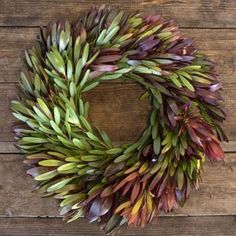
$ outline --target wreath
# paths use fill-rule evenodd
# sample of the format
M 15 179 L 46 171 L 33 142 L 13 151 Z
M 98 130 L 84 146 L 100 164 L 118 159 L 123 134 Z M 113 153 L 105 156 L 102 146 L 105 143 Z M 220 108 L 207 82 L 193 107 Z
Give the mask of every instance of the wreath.
M 44 196 L 53 196 L 60 201 L 60 213 L 70 222 L 84 216 L 91 222 L 98 220 L 107 233 L 112 232 L 116 227 L 125 223 L 143 227 L 162 211 L 167 212 L 184 203 L 193 188 L 197 188 L 201 178 L 202 166 L 206 157 L 213 161 L 223 160 L 224 154 L 219 143 L 227 139 L 220 125 L 226 116 L 221 107 L 220 85 L 215 70 L 215 64 L 209 60 L 194 47 L 191 39 L 184 37 L 173 22 L 164 20 L 159 16 L 128 12 L 102 7 L 98 9 L 94 8 L 83 14 L 73 25 L 64 19 L 41 29 L 41 33 L 34 47 L 25 53 L 27 68 L 21 73 L 19 97 L 17 101 L 12 101 L 13 115 L 24 124 L 15 129 L 17 145 L 27 156 L 25 162 L 28 167 L 27 173 L 37 181 L 35 189 L 40 189 Z M 92 125 L 89 119 L 89 103 L 83 99 L 83 95 L 103 82 L 118 79 L 138 82 L 146 90 L 140 99 L 148 99 L 152 106 L 149 123 L 143 133 L 135 142 L 115 147 L 104 131 Z

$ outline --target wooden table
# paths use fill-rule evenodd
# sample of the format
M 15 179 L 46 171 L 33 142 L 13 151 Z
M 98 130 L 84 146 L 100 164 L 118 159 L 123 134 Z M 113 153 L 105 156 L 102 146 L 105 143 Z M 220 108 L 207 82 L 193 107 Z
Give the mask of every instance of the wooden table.
M 230 0 L 134 0 L 95 0 L 91 1 L 81 0 L 23 0 L 19 1 L 13 0 L 0 0 L 0 154 L 0 235 L 99 235 L 104 235 L 96 224 L 89 224 L 83 219 L 68 225 L 59 218 L 57 210 L 57 204 L 53 199 L 40 199 L 40 194 L 31 192 L 33 181 L 26 176 L 22 162 L 23 156 L 14 146 L 14 136 L 13 132 L 14 120 L 9 109 L 10 101 L 16 97 L 16 84 L 19 78 L 19 73 L 23 65 L 23 51 L 31 46 L 35 39 L 40 25 L 45 25 L 50 21 L 62 17 L 73 19 L 83 10 L 89 8 L 92 4 L 99 5 L 105 3 L 128 10 L 148 10 L 159 13 L 168 18 L 174 18 L 185 34 L 193 38 L 199 48 L 205 51 L 211 59 L 219 63 L 218 71 L 220 75 L 220 79 L 224 84 L 225 107 L 228 113 L 228 118 L 224 126 L 230 140 L 229 144 L 224 144 L 226 155 L 226 162 L 214 164 L 206 163 L 205 172 L 203 176 L 203 182 L 198 192 L 194 192 L 184 207 L 178 209 L 173 213 L 155 220 L 152 225 L 142 230 L 138 229 L 122 230 L 120 235 L 218 235 L 236 235 L 236 136 L 236 0 Z M 149 106 L 145 103 L 140 103 L 137 98 L 143 90 L 136 84 L 119 83 L 106 83 L 93 90 L 88 96 L 88 100 L 91 102 L 92 118 L 97 125 L 106 130 L 113 140 L 117 142 L 123 142 L 136 139 L 146 123 Z

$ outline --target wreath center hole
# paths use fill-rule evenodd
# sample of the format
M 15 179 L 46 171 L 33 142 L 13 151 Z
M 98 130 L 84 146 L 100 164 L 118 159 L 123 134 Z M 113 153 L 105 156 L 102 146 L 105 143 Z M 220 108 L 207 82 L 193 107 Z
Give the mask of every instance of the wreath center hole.
M 84 94 L 84 98 L 90 103 L 90 118 L 93 124 L 104 130 L 109 136 L 114 144 L 123 144 L 129 142 L 135 141 L 142 133 L 147 126 L 148 121 L 151 108 L 150 103 L 148 99 L 141 101 L 139 99 L 141 95 L 145 92 L 145 89 L 140 85 L 136 83 L 124 83 L 116 81 L 105 83 L 101 84 L 86 94 Z

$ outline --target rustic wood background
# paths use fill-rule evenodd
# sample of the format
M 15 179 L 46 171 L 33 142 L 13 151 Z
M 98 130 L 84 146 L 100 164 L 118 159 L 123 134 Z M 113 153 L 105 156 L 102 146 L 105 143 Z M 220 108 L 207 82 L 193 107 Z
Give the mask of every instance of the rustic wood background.
M 143 230 L 137 229 L 122 230 L 120 235 L 215 235 L 236 235 L 236 105 L 236 0 L 115 0 L 95 0 L 91 1 L 81 0 L 23 0 L 19 1 L 13 0 L 0 0 L 0 162 L 0 235 L 80 235 L 104 235 L 96 224 L 89 224 L 82 220 L 69 224 L 62 222 L 58 215 L 56 202 L 51 199 L 42 199 L 38 193 L 32 193 L 31 188 L 33 184 L 32 180 L 26 176 L 22 162 L 23 157 L 14 146 L 13 130 L 14 120 L 10 113 L 9 106 L 11 100 L 16 97 L 16 84 L 19 78 L 19 73 L 23 65 L 22 59 L 24 49 L 31 47 L 36 37 L 39 25 L 46 25 L 49 21 L 65 16 L 71 19 L 75 18 L 82 10 L 87 9 L 93 4 L 98 6 L 105 3 L 127 10 L 149 10 L 161 14 L 165 17 L 174 18 L 185 34 L 193 38 L 199 48 L 205 51 L 211 59 L 219 63 L 218 71 L 221 75 L 220 79 L 224 84 L 225 107 L 228 112 L 228 118 L 224 125 L 230 140 L 229 144 L 224 144 L 224 149 L 226 153 L 226 163 L 206 164 L 203 182 L 198 192 L 194 192 L 185 206 L 166 216 L 162 216 L 151 225 Z M 134 140 L 145 126 L 149 108 L 148 104 L 139 102 L 138 97 L 143 90 L 136 84 L 106 83 L 93 90 L 88 96 L 92 109 L 92 118 L 101 128 L 105 129 L 115 142 Z

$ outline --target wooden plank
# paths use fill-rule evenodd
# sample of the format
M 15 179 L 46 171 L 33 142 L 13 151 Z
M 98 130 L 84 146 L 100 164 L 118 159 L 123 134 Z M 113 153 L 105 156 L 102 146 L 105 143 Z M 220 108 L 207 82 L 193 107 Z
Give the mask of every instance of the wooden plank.
M 160 219 L 155 219 L 151 225 L 149 225 L 143 229 L 137 228 L 131 228 L 123 227 L 116 235 L 128 236 L 132 235 L 143 236 L 160 236 L 164 235 L 169 236 L 201 236 L 205 235 L 212 236 L 231 236 L 235 235 L 236 225 L 235 227 L 236 216 L 216 216 L 212 217 L 208 216 L 209 217 L 160 217 Z M 2 236 L 41 236 L 45 235 L 52 236 L 68 236 L 66 235 L 75 236 L 100 236 L 105 235 L 103 231 L 99 229 L 98 223 L 89 224 L 83 219 L 67 224 L 61 222 L 61 219 L 55 218 L 5 218 L 0 218 L 0 231 Z
M 90 100 L 91 108 L 91 120 L 97 125 L 108 133 L 114 142 L 123 142 L 135 140 L 146 126 L 150 109 L 148 101 L 139 102 L 138 97 L 143 93 L 143 89 L 139 85 L 127 83 L 128 84 L 116 83 L 103 83 L 86 95 L 85 99 Z M 5 142 L 13 141 L 13 129 L 15 124 L 15 120 L 11 114 L 9 107 L 10 101 L 15 98 L 17 93 L 15 84 L 0 84 L 0 141 Z M 236 85 L 236 84 L 225 84 L 223 95 L 225 99 L 225 108 L 228 113 L 228 119 L 224 124 L 224 128 L 230 140 L 236 140 L 236 102 L 235 104 L 236 94 L 233 89 Z
M 236 82 L 236 61 L 234 60 L 236 57 L 236 40 L 235 36 L 236 30 L 218 29 L 184 29 L 183 32 L 186 36 L 193 38 L 195 42 L 195 45 L 209 56 L 211 60 L 215 61 L 219 64 L 218 71 L 220 75 L 220 79 L 223 83 L 227 83 Z M 33 44 L 39 31 L 37 28 L 0 28 L 0 64 L 1 68 L 0 73 L 0 82 L 13 82 L 18 81 L 20 70 L 23 69 L 23 58 L 24 50 L 28 48 L 32 47 Z
M 50 21 L 62 17 L 67 17 L 71 19 L 77 17 L 80 12 L 91 7 L 93 5 L 99 6 L 105 4 L 127 10 L 139 10 L 148 12 L 153 11 L 156 13 L 163 15 L 163 17 L 175 19 L 181 27 L 193 27 L 222 28 L 235 28 L 236 12 L 236 2 L 233 0 L 222 1 L 216 0 L 192 0 L 190 5 L 188 1 L 150 0 L 135 0 L 131 1 L 127 0 L 97 0 L 99 1 L 93 0 L 88 1 L 84 0 L 70 0 L 64 1 L 58 0 L 52 1 L 42 0 L 40 1 L 36 0 L 26 1 L 2 0 L 0 4 L 0 26 L 34 26 L 45 25 Z
M 26 175 L 24 166 L 22 162 L 23 158 L 23 155 L 4 154 L 0 156 L 1 163 L 0 168 L 0 216 L 4 217 L 8 216 L 12 217 L 25 216 L 58 216 L 57 208 L 57 204 L 55 200 L 51 198 L 41 198 L 39 192 L 32 192 L 33 180 Z M 174 212 L 168 215 L 196 216 L 203 215 L 232 215 L 236 214 L 236 187 L 235 183 L 236 175 L 236 154 L 227 154 L 225 164 L 221 163 L 214 163 L 212 164 L 208 162 L 205 165 L 205 172 L 203 175 L 203 182 L 201 183 L 199 191 L 195 191 L 193 192 L 183 208 L 176 209 Z

